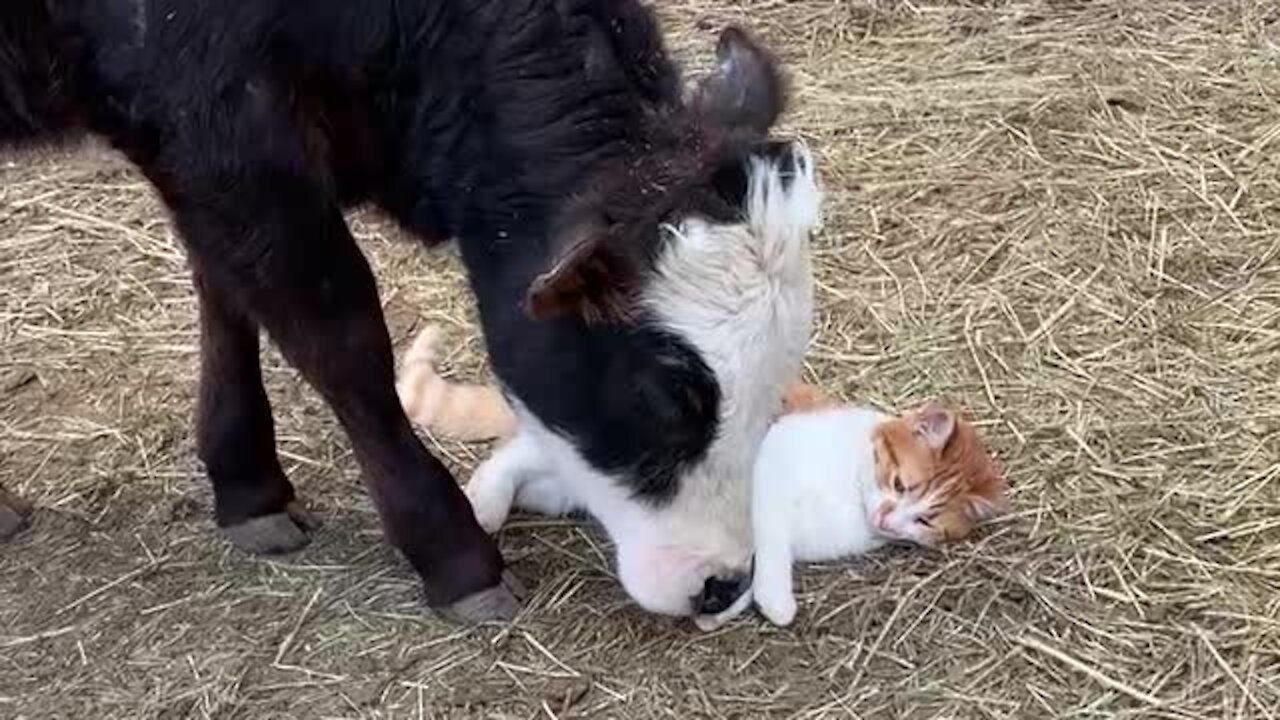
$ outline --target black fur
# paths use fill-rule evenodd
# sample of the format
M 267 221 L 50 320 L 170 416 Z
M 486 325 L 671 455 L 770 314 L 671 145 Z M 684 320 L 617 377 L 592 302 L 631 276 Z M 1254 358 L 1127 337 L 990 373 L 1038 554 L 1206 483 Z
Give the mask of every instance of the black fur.
M 43 2 L 10 2 L 0 12 L 0 141 L 7 140 L 12 142 L 48 139 L 67 131 L 75 122 L 65 84 L 69 71 L 55 49 L 52 20 Z
M 218 523 L 228 526 L 281 510 L 294 494 L 275 457 L 271 415 L 258 368 L 257 330 L 262 327 L 330 404 L 349 434 L 390 539 L 422 575 L 431 602 L 446 603 L 496 582 L 503 563 L 444 467 L 417 442 L 393 392 L 391 347 L 378 305 L 375 283 L 339 212 L 347 205 L 372 200 L 429 243 L 457 237 L 479 307 L 492 364 L 506 387 L 547 424 L 575 441 L 592 464 L 618 473 L 638 495 L 660 504 L 676 493 L 682 468 L 700 458 L 715 435 L 720 397 L 715 377 L 691 346 L 657 328 L 631 300 L 662 250 L 659 223 L 683 212 L 726 218 L 740 211 L 744 162 L 782 108 L 776 69 L 742 32 L 727 34 L 721 49 L 747 61 L 683 106 L 679 74 L 665 52 L 653 15 L 635 0 L 252 0 L 6 0 L 0 7 L 0 143 L 48 139 L 75 126 L 105 136 L 142 168 L 171 209 L 196 273 L 204 341 L 198 443 L 216 492 Z

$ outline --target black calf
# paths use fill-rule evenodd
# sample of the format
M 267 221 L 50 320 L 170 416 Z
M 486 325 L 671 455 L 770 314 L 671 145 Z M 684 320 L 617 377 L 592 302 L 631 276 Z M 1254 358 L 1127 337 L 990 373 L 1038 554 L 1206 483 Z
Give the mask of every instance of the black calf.
M 767 55 L 741 33 L 727 33 L 721 44 L 722 71 L 685 108 L 678 75 L 665 53 L 654 17 L 635 0 L 270 0 L 6 0 L 0 7 L 0 143 L 50 140 L 75 128 L 104 135 L 142 169 L 169 206 L 189 254 L 200 304 L 203 356 L 197 432 L 199 452 L 215 488 L 217 522 L 242 548 L 277 553 L 301 547 L 311 526 L 276 458 L 271 413 L 259 370 L 257 331 L 264 328 L 293 366 L 323 395 L 348 434 L 389 538 L 421 575 L 429 602 L 472 619 L 510 615 L 516 606 L 496 547 L 477 524 L 449 471 L 416 440 L 393 390 L 393 358 L 372 275 L 342 218 L 343 206 L 373 200 L 428 242 L 458 237 L 480 305 L 493 362 L 508 387 L 557 430 L 577 439 L 629 483 L 653 482 L 653 458 L 696 459 L 715 435 L 718 394 L 707 369 L 687 382 L 650 355 L 653 334 L 627 330 L 643 313 L 630 304 L 661 250 L 659 227 L 675 214 L 735 215 L 715 187 L 726 169 L 738 168 L 782 109 L 776 71 Z M 694 408 L 688 428 L 654 428 L 646 402 L 632 402 L 618 368 L 650 379 L 656 407 Z M 600 407 L 615 415 L 608 427 L 636 432 L 601 430 L 595 414 Z M 674 467 L 662 469 L 665 496 L 674 495 Z

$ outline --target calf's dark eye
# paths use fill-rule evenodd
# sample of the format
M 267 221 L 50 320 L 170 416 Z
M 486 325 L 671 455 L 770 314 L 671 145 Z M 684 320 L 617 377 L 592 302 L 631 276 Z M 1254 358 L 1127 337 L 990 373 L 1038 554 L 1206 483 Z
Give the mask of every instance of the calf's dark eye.
M 749 181 L 746 162 L 734 161 L 722 165 L 712 176 L 711 183 L 717 197 L 733 208 L 739 210 L 745 207 Z

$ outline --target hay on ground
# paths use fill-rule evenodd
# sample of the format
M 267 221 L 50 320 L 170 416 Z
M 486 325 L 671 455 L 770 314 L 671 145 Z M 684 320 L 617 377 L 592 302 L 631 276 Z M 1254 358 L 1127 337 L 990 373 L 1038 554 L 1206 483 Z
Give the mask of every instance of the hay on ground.
M 521 517 L 502 533 L 504 551 L 537 592 L 511 628 L 456 629 L 424 613 L 410 570 L 385 546 L 345 440 L 317 397 L 269 350 L 266 364 L 283 460 L 296 485 L 327 524 L 306 552 L 274 561 L 242 556 L 216 540 L 188 426 L 197 365 L 194 308 L 183 260 L 162 209 L 137 173 L 97 149 L 16 155 L 0 160 L 0 481 L 39 505 L 33 530 L 0 550 L 0 716 L 33 718 L 604 717 L 1088 717 L 1269 718 L 1280 714 L 1280 95 L 1280 9 L 1267 1 L 1110 0 L 694 2 L 663 6 L 679 51 L 707 53 L 716 27 L 735 18 L 761 28 L 790 64 L 797 96 L 787 124 L 818 152 L 830 200 L 816 252 L 821 311 L 807 374 L 846 399 L 901 409 L 936 394 L 967 406 L 999 451 L 1015 489 L 1015 512 L 972 542 L 939 552 L 895 550 L 800 572 L 801 612 L 795 627 L 778 631 L 749 616 L 710 636 L 636 611 L 610 576 L 607 545 L 582 522 Z M 442 323 L 455 343 L 448 372 L 483 378 L 484 358 L 458 266 L 448 252 L 420 253 L 381 216 L 362 210 L 352 221 L 377 269 L 394 336 L 402 345 L 422 322 Z M 462 478 L 486 447 L 439 445 Z

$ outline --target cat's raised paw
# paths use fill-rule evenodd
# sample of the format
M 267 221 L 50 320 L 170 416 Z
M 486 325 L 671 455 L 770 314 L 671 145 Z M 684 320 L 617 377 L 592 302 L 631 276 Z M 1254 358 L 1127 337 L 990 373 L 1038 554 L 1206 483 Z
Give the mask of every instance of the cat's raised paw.
M 492 535 L 498 532 L 509 516 L 513 499 L 513 491 L 502 485 L 500 479 L 488 478 L 482 473 L 478 472 L 467 485 L 464 491 L 470 503 L 477 522 L 485 532 Z

